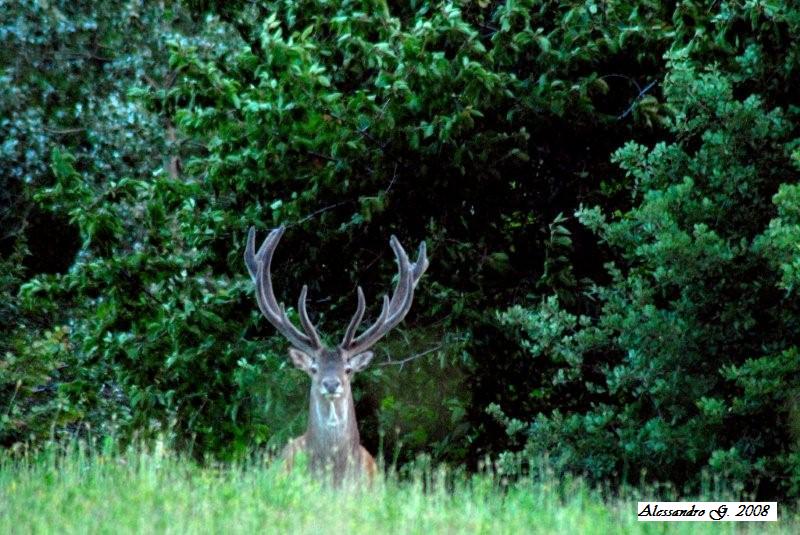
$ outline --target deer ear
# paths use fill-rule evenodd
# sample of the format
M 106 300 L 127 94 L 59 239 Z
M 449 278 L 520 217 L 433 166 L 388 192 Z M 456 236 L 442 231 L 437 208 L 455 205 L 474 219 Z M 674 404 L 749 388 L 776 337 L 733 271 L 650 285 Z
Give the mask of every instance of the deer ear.
M 366 368 L 371 361 L 374 355 L 373 351 L 365 351 L 354 356 L 349 359 L 348 363 L 352 368 L 354 372 L 359 372 Z
M 289 348 L 289 352 L 291 359 L 295 366 L 295 367 L 304 371 L 309 372 L 314 364 L 312 358 L 304 352 L 293 348 Z

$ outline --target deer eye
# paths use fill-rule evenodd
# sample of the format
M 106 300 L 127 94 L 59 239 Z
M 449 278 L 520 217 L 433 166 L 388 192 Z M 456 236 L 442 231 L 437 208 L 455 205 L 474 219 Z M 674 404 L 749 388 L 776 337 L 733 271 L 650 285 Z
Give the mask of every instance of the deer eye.
M 309 368 L 312 374 L 316 374 L 318 370 L 316 363 L 312 363 Z
M 348 365 L 347 367 L 346 365 L 344 370 L 346 374 L 351 374 L 353 370 L 351 366 Z

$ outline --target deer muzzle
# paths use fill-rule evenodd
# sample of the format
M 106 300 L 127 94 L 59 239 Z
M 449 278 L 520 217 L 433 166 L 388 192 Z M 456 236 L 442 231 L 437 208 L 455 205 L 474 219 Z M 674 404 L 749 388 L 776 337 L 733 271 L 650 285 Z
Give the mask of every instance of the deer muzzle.
M 340 397 L 344 391 L 341 381 L 337 378 L 326 378 L 321 381 L 320 388 L 320 394 L 326 398 L 331 399 Z

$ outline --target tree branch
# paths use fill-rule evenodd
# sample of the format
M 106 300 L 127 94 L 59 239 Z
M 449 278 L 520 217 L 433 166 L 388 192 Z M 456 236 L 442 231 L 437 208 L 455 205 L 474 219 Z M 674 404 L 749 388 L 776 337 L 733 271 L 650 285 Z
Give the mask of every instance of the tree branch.
M 642 89 L 640 90 L 638 95 L 634 99 L 630 106 L 620 115 L 617 117 L 617 121 L 623 119 L 632 112 L 637 102 L 653 87 L 658 83 L 658 80 L 654 80 Z
M 439 345 L 419 353 L 414 354 L 410 356 L 400 360 L 393 360 L 389 357 L 385 362 L 378 363 L 377 366 L 384 366 L 397 365 L 402 368 L 407 363 L 429 354 L 442 348 L 444 344 L 439 344 Z

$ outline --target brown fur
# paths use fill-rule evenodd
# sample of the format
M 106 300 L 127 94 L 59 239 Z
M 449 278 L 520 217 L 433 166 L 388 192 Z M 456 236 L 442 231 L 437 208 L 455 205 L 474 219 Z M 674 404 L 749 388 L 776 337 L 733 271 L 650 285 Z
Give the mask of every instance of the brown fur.
M 364 480 L 371 485 L 377 471 L 377 465 L 371 454 L 361 445 L 351 391 L 347 383 L 345 394 L 338 402 L 338 412 L 347 414 L 340 414 L 338 418 L 345 418 L 344 424 L 334 428 L 326 425 L 327 414 L 323 414 L 325 407 L 330 408 L 330 401 L 321 396 L 316 390 L 312 388 L 311 395 L 308 427 L 306 433 L 290 441 L 285 447 L 282 455 L 287 471 L 291 471 L 294 467 L 296 456 L 302 452 L 308 457 L 309 467 L 314 475 L 331 476 L 333 485 L 338 487 L 346 482 L 358 483 Z
M 291 472 L 294 466 L 295 456 L 302 452 L 307 454 L 306 449 L 306 437 L 304 435 L 290 440 L 284 448 L 281 456 L 283 460 L 286 471 Z M 360 461 L 361 467 L 360 471 L 365 477 L 368 485 L 372 484 L 377 473 L 377 464 L 372 455 L 363 446 L 359 446 L 360 450 Z

